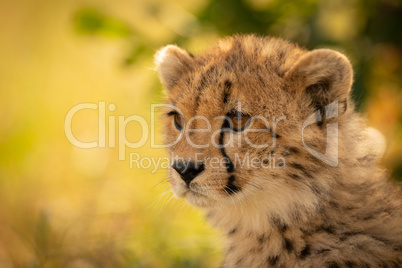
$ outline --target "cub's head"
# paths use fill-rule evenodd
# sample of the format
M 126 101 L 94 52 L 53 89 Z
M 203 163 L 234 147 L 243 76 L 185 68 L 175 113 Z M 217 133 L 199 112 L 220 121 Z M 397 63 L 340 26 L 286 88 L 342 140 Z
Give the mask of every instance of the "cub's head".
M 319 197 L 327 192 L 331 182 L 322 171 L 324 166 L 331 168 L 338 165 L 336 159 L 331 159 L 336 148 L 332 145 L 333 137 L 331 127 L 340 125 L 348 115 L 349 93 L 352 81 L 352 69 L 346 57 L 335 51 L 324 49 L 307 51 L 280 39 L 251 36 L 234 36 L 219 43 L 203 54 L 195 56 L 176 46 L 168 45 L 156 53 L 155 60 L 162 84 L 166 90 L 167 98 L 164 114 L 164 129 L 165 141 L 169 146 L 172 164 L 169 170 L 169 180 L 176 196 L 186 198 L 189 203 L 201 207 L 235 206 L 251 202 L 267 202 L 280 209 L 284 200 L 298 200 L 298 196 L 310 199 L 311 204 L 316 203 Z

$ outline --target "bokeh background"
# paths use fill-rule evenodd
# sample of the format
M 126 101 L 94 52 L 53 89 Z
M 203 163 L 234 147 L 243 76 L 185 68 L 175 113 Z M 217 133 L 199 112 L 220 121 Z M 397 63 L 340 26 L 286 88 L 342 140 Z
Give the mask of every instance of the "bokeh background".
M 106 110 L 106 115 L 118 121 L 118 116 L 140 115 L 150 121 L 150 104 L 160 102 L 163 96 L 161 86 L 154 70 L 152 56 L 157 49 L 167 44 L 176 43 L 196 54 L 216 42 L 219 38 L 236 33 L 251 33 L 275 35 L 292 40 L 309 49 L 327 47 L 339 50 L 348 55 L 355 68 L 354 97 L 359 111 L 367 115 L 369 125 L 378 129 L 387 139 L 387 148 L 382 163 L 398 181 L 402 177 L 402 2 L 398 0 L 299 0 L 291 1 L 269 0 L 146 0 L 35 0 L 0 0 L 0 249 L 0 267 L 69 267 L 73 268 L 110 267 L 217 267 L 221 259 L 222 248 L 220 234 L 206 224 L 200 212 L 173 198 L 166 181 L 166 169 L 141 168 L 130 167 L 128 158 L 124 161 L 118 161 L 118 148 L 112 148 L 107 141 L 105 148 L 85 149 L 75 148 L 67 139 L 64 132 L 64 120 L 69 109 L 78 104 L 88 102 L 97 104 L 101 101 L 117 106 L 114 112 Z M 74 116 L 72 126 L 74 135 L 82 141 L 93 141 L 98 139 L 98 110 L 85 110 Z M 144 157 L 167 157 L 163 149 L 152 149 L 149 141 L 139 149 L 127 149 L 127 155 L 133 151 Z M 130 141 L 138 141 L 142 131 L 138 123 L 129 123 L 125 134 Z M 158 126 L 156 140 L 161 141 Z

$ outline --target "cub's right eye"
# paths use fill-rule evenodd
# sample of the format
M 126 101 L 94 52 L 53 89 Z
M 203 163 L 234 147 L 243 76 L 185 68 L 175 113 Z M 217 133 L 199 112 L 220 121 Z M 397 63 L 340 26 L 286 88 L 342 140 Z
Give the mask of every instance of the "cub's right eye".
M 182 115 L 175 111 L 173 111 L 168 113 L 169 116 L 173 116 L 174 124 L 176 128 L 180 131 L 183 129 L 184 123 L 184 117 Z

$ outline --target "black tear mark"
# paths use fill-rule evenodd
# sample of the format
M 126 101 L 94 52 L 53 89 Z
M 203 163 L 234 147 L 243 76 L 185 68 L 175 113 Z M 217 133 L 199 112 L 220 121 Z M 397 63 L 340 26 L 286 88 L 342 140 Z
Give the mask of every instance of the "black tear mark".
M 293 245 L 291 241 L 287 238 L 285 238 L 284 241 L 286 250 L 290 253 L 292 250 L 293 252 Z
M 221 153 L 225 161 L 226 168 L 228 173 L 233 173 L 234 171 L 234 166 L 232 162 L 226 153 L 223 145 L 224 133 L 225 131 L 229 130 L 230 124 L 226 117 L 222 125 L 219 140 L 219 144 Z M 224 189 L 229 195 L 233 194 L 239 191 L 240 191 L 240 187 L 236 186 L 235 183 L 234 183 L 236 179 L 234 175 L 230 175 L 232 176 L 229 176 L 227 184 Z
M 232 173 L 234 170 L 234 166 L 232 162 L 226 153 L 225 150 L 224 145 L 223 147 L 224 132 L 229 129 L 230 125 L 228 120 L 226 119 L 225 119 L 223 124 L 222 125 L 220 134 L 219 139 L 219 145 L 221 153 L 223 156 L 225 160 L 225 162 L 226 168 L 228 173 Z
M 268 257 L 268 261 L 270 265 L 271 266 L 275 266 L 277 263 L 279 258 L 276 254 L 276 256 L 270 256 Z
M 225 191 L 230 195 L 235 193 L 241 190 L 240 189 L 240 188 L 234 184 L 235 178 L 234 174 L 233 176 L 232 174 L 228 179 L 227 185 L 225 187 Z

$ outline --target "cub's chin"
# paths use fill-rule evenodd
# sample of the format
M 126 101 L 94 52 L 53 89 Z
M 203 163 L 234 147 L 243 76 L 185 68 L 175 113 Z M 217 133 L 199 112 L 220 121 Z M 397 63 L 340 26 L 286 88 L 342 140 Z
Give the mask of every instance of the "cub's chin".
M 208 208 L 216 206 L 217 202 L 213 199 L 203 194 L 194 191 L 190 189 L 183 185 L 171 185 L 173 190 L 174 195 L 178 198 L 182 199 L 184 198 L 190 205 L 195 206 L 201 208 Z
M 216 201 L 204 195 L 197 193 L 193 191 L 190 190 L 186 192 L 185 197 L 186 201 L 191 205 L 202 208 L 208 208 L 213 207 L 216 205 Z

